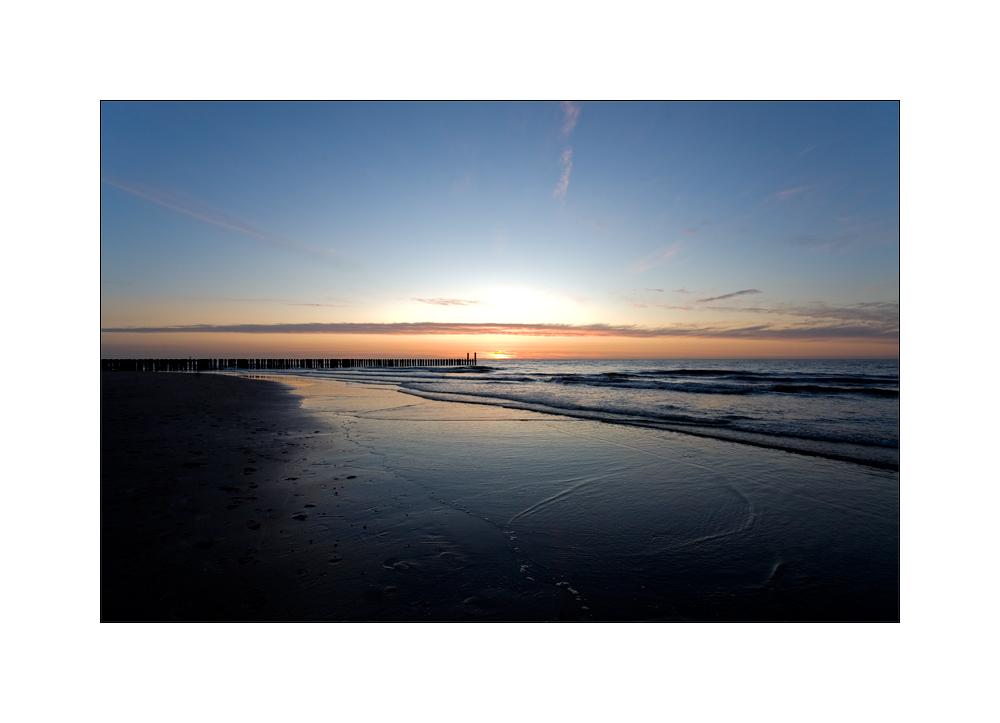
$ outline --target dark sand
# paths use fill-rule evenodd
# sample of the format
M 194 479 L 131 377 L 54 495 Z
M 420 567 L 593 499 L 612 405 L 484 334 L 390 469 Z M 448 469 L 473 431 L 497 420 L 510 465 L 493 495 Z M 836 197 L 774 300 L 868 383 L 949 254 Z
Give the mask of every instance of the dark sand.
M 577 619 L 581 607 L 559 588 L 526 589 L 513 556 L 498 568 L 493 544 L 482 549 L 477 523 L 384 470 L 368 448 L 350 441 L 334 420 L 300 410 L 301 399 L 282 383 L 208 374 L 105 372 L 101 384 L 101 616 L 104 621 L 396 620 Z M 365 389 L 352 391 L 362 399 L 396 393 Z M 533 597 L 529 611 L 516 600 Z
M 104 621 L 146 620 L 469 620 L 899 620 L 899 473 L 683 435 L 487 406 L 430 401 L 388 389 L 285 377 L 283 382 L 220 375 L 111 372 L 102 374 L 101 615 Z

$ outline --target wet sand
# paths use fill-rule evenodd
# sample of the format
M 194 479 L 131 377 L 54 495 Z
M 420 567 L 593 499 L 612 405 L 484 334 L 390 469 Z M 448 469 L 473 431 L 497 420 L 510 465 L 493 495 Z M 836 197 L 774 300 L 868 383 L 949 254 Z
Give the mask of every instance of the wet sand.
M 102 375 L 102 620 L 898 620 L 898 474 L 729 443 L 495 407 L 430 401 L 388 389 L 286 377 L 279 381 L 215 375 L 110 372 Z
M 301 400 L 279 382 L 219 375 L 112 372 L 101 374 L 101 615 L 103 621 L 214 620 L 425 620 L 526 619 L 516 601 L 525 595 L 537 596 L 529 620 L 575 617 L 563 594 L 524 588 L 511 554 L 506 571 L 495 568 L 495 549 L 482 543 L 475 522 L 388 471 L 368 446 L 349 440 L 339 416 L 320 415 L 300 409 Z M 401 395 L 383 390 L 352 389 L 330 382 L 350 411 L 380 408 Z

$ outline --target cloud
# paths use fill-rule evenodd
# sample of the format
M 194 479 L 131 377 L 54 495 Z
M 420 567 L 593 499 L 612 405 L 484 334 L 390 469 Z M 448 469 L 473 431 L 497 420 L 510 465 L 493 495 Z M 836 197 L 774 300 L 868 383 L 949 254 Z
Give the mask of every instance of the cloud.
M 563 137 L 569 137 L 576 125 L 581 110 L 581 106 L 570 101 L 562 101 L 561 104 L 564 115 L 564 121 L 560 132 Z
M 817 147 L 816 145 L 812 145 L 802 150 L 798 153 L 798 158 L 802 158 Z
M 565 198 L 569 183 L 570 175 L 572 168 L 572 148 L 568 148 L 563 153 L 560 159 L 560 163 L 562 167 L 562 175 L 553 193 L 553 195 L 561 200 Z
M 421 298 L 414 298 L 412 300 L 428 304 L 444 306 L 492 306 L 493 304 L 483 301 L 440 298 L 425 299 Z
M 679 252 L 682 247 L 682 242 L 679 240 L 672 245 L 656 251 L 634 263 L 628 268 L 634 273 L 642 273 L 669 260 L 674 255 Z
M 765 201 L 778 200 L 784 200 L 795 196 L 807 189 L 809 186 L 801 186 L 796 188 L 780 191 L 768 197 Z
M 651 338 L 692 337 L 776 340 L 785 339 L 815 340 L 822 339 L 861 338 L 898 343 L 899 329 L 870 324 L 799 324 L 782 326 L 775 324 L 736 327 L 721 325 L 676 324 L 669 327 L 642 327 L 635 325 L 530 323 L 532 324 L 415 322 L 411 323 L 312 323 L 278 324 L 196 325 L 161 327 L 125 327 L 100 329 L 104 333 L 198 333 L 382 335 L 505 335 L 539 337 L 606 337 Z
M 715 297 L 698 300 L 698 303 L 705 303 L 720 300 L 736 297 L 736 296 L 747 295 L 760 294 L 761 292 L 755 289 L 747 289 Z
M 849 250 L 858 247 L 867 247 L 900 243 L 900 226 L 895 218 L 882 221 L 869 221 L 838 218 L 837 220 L 846 225 L 830 236 L 807 235 L 799 234 L 790 236 L 787 242 L 794 246 L 806 246 L 813 251 L 831 253 Z
M 553 193 L 554 197 L 564 200 L 568 188 L 572 166 L 572 148 L 567 148 L 560 157 L 560 164 L 562 169 L 560 179 Z M 577 122 L 581 110 L 581 106 L 570 101 L 562 101 L 561 105 L 564 115 L 564 121 L 559 135 L 563 138 L 569 138 Z
M 103 176 L 101 181 L 133 195 L 174 211 L 266 242 L 279 247 L 301 251 L 325 257 L 329 257 L 337 253 L 331 249 L 317 249 L 293 242 L 286 241 L 265 233 L 250 222 L 237 217 L 213 206 L 196 197 L 180 192 L 170 193 L 135 182 L 116 181 Z
M 723 307 L 713 307 L 713 311 L 732 312 L 745 312 L 761 314 L 805 317 L 812 319 L 834 319 L 842 322 L 879 324 L 887 328 L 898 328 L 900 316 L 899 302 L 866 302 L 836 306 L 832 306 L 822 302 L 814 302 L 807 304 L 778 304 L 767 308 Z
M 689 294 L 694 293 L 692 292 L 687 290 L 682 287 L 682 288 L 674 290 L 674 293 Z
M 662 293 L 665 291 L 662 289 L 655 289 L 645 288 L 642 290 L 650 292 Z

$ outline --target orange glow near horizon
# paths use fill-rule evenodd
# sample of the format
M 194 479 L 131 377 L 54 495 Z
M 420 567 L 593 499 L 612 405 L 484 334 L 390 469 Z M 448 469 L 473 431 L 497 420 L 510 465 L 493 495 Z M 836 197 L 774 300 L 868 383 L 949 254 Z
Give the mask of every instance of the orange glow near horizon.
M 229 357 L 252 358 L 458 358 L 477 353 L 481 359 L 528 358 L 536 359 L 619 358 L 899 358 L 899 341 L 883 342 L 858 339 L 796 341 L 686 337 L 680 338 L 562 337 L 479 335 L 369 335 L 269 334 L 182 332 L 166 333 L 121 333 L 103 332 L 101 336 L 101 356 L 105 358 L 206 358 Z

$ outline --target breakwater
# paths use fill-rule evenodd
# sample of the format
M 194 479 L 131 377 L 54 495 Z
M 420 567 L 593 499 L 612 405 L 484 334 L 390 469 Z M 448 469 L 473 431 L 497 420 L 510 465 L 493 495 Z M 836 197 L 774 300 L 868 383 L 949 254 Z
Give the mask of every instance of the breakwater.
M 246 358 L 226 359 L 209 358 L 205 359 L 101 359 L 101 371 L 193 371 L 331 369 L 361 367 L 382 367 L 393 368 L 443 366 L 473 366 L 477 364 L 476 353 L 463 358 L 441 359 L 397 359 L 375 358 L 325 359 L 250 359 Z

